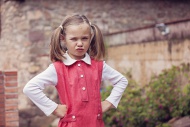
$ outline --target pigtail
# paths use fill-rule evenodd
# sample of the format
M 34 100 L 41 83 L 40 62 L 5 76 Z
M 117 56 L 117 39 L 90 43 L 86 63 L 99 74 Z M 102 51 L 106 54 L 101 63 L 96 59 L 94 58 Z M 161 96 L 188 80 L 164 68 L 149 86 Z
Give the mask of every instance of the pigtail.
M 64 56 L 65 51 L 61 44 L 61 39 L 60 39 L 62 32 L 63 31 L 61 27 L 57 27 L 59 28 L 55 29 L 51 37 L 50 50 L 50 58 L 52 62 L 58 61 L 62 61 L 64 57 L 63 54 Z
M 105 50 L 105 46 L 103 41 L 103 37 L 101 32 L 99 28 L 94 24 L 91 25 L 91 26 L 94 33 L 94 37 L 93 37 L 90 45 L 89 50 L 88 52 L 90 56 L 98 60 L 103 60 L 105 56 L 106 52 Z

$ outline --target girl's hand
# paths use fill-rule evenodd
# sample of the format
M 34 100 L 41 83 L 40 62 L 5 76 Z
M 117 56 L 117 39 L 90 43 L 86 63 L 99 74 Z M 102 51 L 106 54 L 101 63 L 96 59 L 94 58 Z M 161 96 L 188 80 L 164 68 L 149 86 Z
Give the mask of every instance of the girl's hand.
M 62 105 L 60 103 L 54 111 L 53 114 L 54 115 L 60 118 L 63 118 L 67 112 L 67 106 L 66 105 Z
M 102 107 L 102 111 L 103 113 L 109 110 L 113 105 L 109 102 L 105 100 L 106 101 L 101 102 Z

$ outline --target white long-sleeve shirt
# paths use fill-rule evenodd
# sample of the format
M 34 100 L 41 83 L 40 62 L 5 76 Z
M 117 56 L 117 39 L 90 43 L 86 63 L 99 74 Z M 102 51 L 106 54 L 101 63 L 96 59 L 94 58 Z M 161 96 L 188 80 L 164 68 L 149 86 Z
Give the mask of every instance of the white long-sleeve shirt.
M 43 92 L 46 86 L 56 86 L 58 81 L 57 76 L 57 74 L 55 68 L 53 64 L 50 64 L 48 68 L 44 71 L 33 78 L 26 84 L 23 90 L 24 94 L 26 94 L 37 106 L 38 107 L 48 116 L 49 115 L 57 108 L 58 104 L 53 101 L 46 96 Z M 103 64 L 102 81 L 106 80 L 110 81 L 113 86 L 113 88 L 110 95 L 108 96 L 106 100 L 110 102 L 116 109 L 125 89 L 127 86 L 128 82 L 126 78 L 120 73 L 109 66 L 104 61 Z M 73 59 L 66 53 L 65 55 L 66 59 L 64 59 L 63 63 L 67 66 L 69 66 L 76 62 L 77 61 Z M 85 63 L 90 64 L 91 64 L 91 60 L 89 55 L 86 53 L 85 57 L 82 59 Z

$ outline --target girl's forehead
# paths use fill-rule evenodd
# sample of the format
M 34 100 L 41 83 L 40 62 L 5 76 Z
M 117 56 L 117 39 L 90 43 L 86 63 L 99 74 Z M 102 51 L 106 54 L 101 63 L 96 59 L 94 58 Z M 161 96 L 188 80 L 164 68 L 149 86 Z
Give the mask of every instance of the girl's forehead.
M 70 33 L 71 31 L 71 33 L 76 32 L 80 32 L 78 31 L 83 32 L 90 32 L 90 26 L 86 23 L 82 23 L 80 24 L 76 24 L 68 25 L 66 28 L 66 33 Z

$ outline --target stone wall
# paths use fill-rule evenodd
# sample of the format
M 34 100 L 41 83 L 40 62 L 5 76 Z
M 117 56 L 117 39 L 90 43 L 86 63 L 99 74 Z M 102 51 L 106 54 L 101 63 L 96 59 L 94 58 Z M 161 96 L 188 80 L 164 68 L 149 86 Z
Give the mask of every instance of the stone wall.
M 29 109 L 37 111 L 33 114 L 30 114 L 30 118 L 25 121 L 22 125 L 23 126 L 27 125 L 28 127 L 35 126 L 34 123 L 39 123 L 41 117 L 43 122 L 45 118 L 42 118 L 43 113 L 39 112 L 31 102 L 22 93 L 23 86 L 33 77 L 48 67 L 50 63 L 48 52 L 49 52 L 49 44 L 52 31 L 59 25 L 65 15 L 71 13 L 78 12 L 86 15 L 92 22 L 97 24 L 105 35 L 111 33 L 119 31 L 125 31 L 126 29 L 130 29 L 158 23 L 190 17 L 189 9 L 190 2 L 186 1 L 178 2 L 180 1 L 154 1 L 150 0 L 144 1 L 132 0 L 96 0 L 98 1 L 90 0 L 53 0 L 20 0 L 21 2 L 17 1 L 1 0 L 1 27 L 0 50 L 0 70 L 18 70 L 19 104 L 20 114 L 22 118 L 26 118 Z M 135 49 L 130 48 L 126 45 L 127 50 L 133 52 L 139 45 L 142 49 L 143 44 L 139 44 L 131 47 Z M 47 91 L 50 98 L 56 98 L 56 92 L 51 90 Z M 110 59 L 109 64 L 117 68 L 112 60 L 116 60 L 116 58 Z M 152 65 L 150 69 L 156 69 Z M 112 47 L 108 50 L 112 52 Z M 152 42 L 156 45 L 160 44 Z M 25 114 L 21 114 L 21 112 L 25 112 Z M 123 61 L 125 58 L 119 60 Z M 51 121 L 49 119 L 48 125 Z M 132 68 L 132 65 L 128 66 Z
M 190 35 L 189 31 L 190 27 L 190 19 L 187 20 L 177 21 L 174 23 L 170 23 L 166 24 L 167 28 L 169 29 L 169 33 L 166 35 L 162 35 L 160 31 L 154 25 L 146 28 L 135 30 L 126 31 L 121 33 L 110 34 L 104 38 L 106 42 L 109 47 L 108 50 L 108 59 L 107 61 L 111 66 L 124 73 L 131 71 L 133 78 L 139 83 L 137 84 L 143 85 L 149 82 L 151 78 L 151 76 L 159 74 L 163 70 L 171 67 L 175 65 L 179 65 L 183 63 L 190 63 L 190 58 L 188 54 L 190 53 Z
M 170 68 L 173 66 L 177 66 L 183 63 L 190 63 L 190 56 L 189 58 L 190 50 L 190 42 L 189 38 L 184 40 L 180 40 L 173 42 L 172 43 L 171 52 L 169 52 L 168 47 L 168 41 L 162 41 L 145 43 L 133 44 L 118 46 L 108 48 L 108 61 L 107 61 L 111 66 L 115 68 L 121 72 L 125 73 L 130 71 L 132 74 L 133 78 L 137 81 L 139 85 L 144 85 L 150 81 L 151 77 L 152 76 L 157 75 L 162 72 L 162 70 Z
M 104 37 L 104 39 L 106 43 L 109 47 L 121 45 L 131 44 L 135 44 L 151 42 L 155 42 L 164 40 L 168 40 L 168 44 L 169 43 L 172 41 L 179 40 L 187 38 L 190 38 L 190 34 L 189 30 L 190 26 L 190 18 L 187 18 L 189 19 L 175 21 L 175 22 L 164 23 L 164 24 L 167 30 L 168 28 L 168 33 L 164 35 L 163 36 L 162 32 L 155 26 L 159 24 L 152 25 L 144 28 L 139 28 L 134 30 L 132 29 L 120 32 L 110 34 L 106 34 L 108 35 Z

